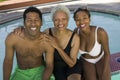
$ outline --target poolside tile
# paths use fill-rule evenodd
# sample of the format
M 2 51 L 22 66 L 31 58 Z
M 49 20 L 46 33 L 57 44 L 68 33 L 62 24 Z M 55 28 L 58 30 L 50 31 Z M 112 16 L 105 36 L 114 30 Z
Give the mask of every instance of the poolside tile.
M 113 54 L 111 54 L 110 64 L 111 68 L 111 72 L 114 73 L 120 71 L 120 61 L 119 63 L 120 57 L 120 52 Z M 119 59 L 119 60 L 118 61 L 118 59 Z

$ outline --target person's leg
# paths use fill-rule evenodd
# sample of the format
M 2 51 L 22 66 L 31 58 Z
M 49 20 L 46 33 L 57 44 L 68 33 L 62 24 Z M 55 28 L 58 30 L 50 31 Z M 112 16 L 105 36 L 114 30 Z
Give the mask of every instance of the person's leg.
M 66 71 L 67 70 L 62 69 L 58 68 L 60 69 L 54 69 L 53 74 L 54 72 L 55 80 L 67 80 Z
M 84 80 L 97 80 L 96 71 L 95 64 L 90 63 L 86 61 L 83 59 L 82 58 L 83 70 L 83 76 Z
M 67 80 L 81 80 L 81 75 L 76 73 L 75 75 L 75 73 L 70 75 L 67 77 Z
M 67 69 L 67 80 L 81 80 L 82 67 L 82 64 L 80 60 L 77 60 L 76 65 L 75 63 L 74 67 L 70 68 Z
M 110 71 L 110 64 L 108 62 L 107 69 L 105 70 L 106 72 L 103 76 L 103 72 L 104 68 L 103 70 L 105 60 L 104 57 L 100 60 L 100 61 L 96 63 L 96 69 L 98 77 L 98 80 L 111 80 Z

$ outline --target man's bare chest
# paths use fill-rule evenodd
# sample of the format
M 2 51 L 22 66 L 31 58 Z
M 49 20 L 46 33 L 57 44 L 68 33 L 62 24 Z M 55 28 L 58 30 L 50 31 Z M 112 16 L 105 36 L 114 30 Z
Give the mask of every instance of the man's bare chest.
M 37 42 L 31 42 L 27 41 L 29 42 L 24 41 L 19 43 L 15 46 L 15 47 L 17 54 L 18 55 L 24 57 L 30 56 L 33 57 L 38 57 L 42 55 L 44 51 L 44 48 L 43 43 Z

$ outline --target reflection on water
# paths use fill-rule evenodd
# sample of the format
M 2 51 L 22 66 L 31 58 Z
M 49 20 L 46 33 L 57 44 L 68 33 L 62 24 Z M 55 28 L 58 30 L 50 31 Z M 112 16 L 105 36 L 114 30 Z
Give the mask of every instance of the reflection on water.
M 103 27 L 107 32 L 109 36 L 109 43 L 111 54 L 113 53 L 120 52 L 120 42 L 119 44 L 120 38 L 119 39 L 120 31 L 120 17 L 113 15 L 104 14 L 104 13 L 91 12 L 92 16 L 91 17 L 91 24 L 93 25 L 97 25 L 99 27 Z M 3 61 L 5 54 L 5 44 L 4 46 L 5 39 L 9 32 L 10 33 L 12 30 L 13 32 L 13 29 L 21 25 L 23 25 L 23 23 L 22 19 L 17 20 L 13 21 L 3 24 L 0 25 L 0 65 L 1 63 L 0 68 L 0 80 L 2 80 L 2 69 L 3 71 L 2 67 Z M 49 13 L 45 14 L 44 13 L 43 20 L 43 24 L 41 30 L 42 31 L 47 28 L 49 27 L 53 27 L 53 24 L 51 20 L 51 15 L 50 17 Z M 69 28 L 72 30 L 74 30 L 75 26 L 76 28 L 75 23 L 72 17 L 73 17 L 73 14 L 71 14 L 71 16 L 68 27 Z M 14 68 L 16 64 L 16 60 L 14 60 L 14 64 L 13 68 Z

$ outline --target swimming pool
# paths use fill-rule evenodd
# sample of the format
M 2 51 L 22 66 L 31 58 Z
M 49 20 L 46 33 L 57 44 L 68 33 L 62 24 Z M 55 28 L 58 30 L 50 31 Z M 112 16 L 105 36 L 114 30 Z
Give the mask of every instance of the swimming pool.
M 120 17 L 115 15 L 108 14 L 95 12 L 91 12 L 91 24 L 93 25 L 97 25 L 99 27 L 103 27 L 107 32 L 109 36 L 109 42 L 110 50 L 111 54 L 118 52 L 120 52 L 120 48 L 119 50 L 120 46 L 119 42 L 120 40 L 119 36 L 120 34 Z M 0 27 L 0 45 L 1 43 L 0 48 L 0 65 L 1 63 L 0 68 L 0 80 L 2 80 L 3 77 L 2 74 L 3 76 L 2 71 L 3 70 L 2 67 L 3 61 L 5 54 L 4 55 L 5 51 L 5 44 L 4 46 L 5 39 L 9 32 L 10 34 L 11 30 L 12 32 L 14 28 L 18 27 L 18 26 L 23 24 L 22 21 L 22 19 L 18 19 L 18 20 L 8 22 L 4 24 L 1 24 Z M 43 15 L 43 23 L 44 23 L 41 29 L 42 31 L 47 28 L 49 27 L 53 27 L 53 22 L 52 24 L 51 18 L 49 14 L 50 13 L 47 13 Z M 75 24 L 75 23 L 72 17 L 73 15 L 71 11 L 71 16 L 68 27 L 69 28 L 72 30 L 76 27 Z M 119 74 L 113 75 L 112 76 L 112 80 L 116 80 L 120 79 L 120 72 Z M 14 60 L 14 64 L 13 68 L 15 68 L 16 62 L 16 60 Z

